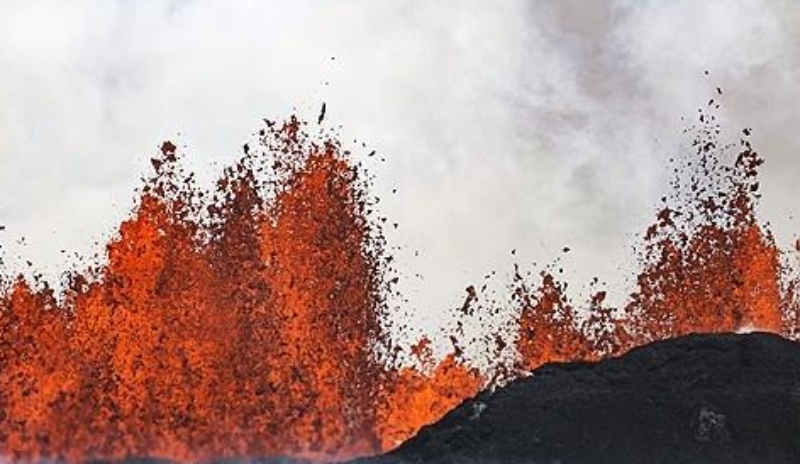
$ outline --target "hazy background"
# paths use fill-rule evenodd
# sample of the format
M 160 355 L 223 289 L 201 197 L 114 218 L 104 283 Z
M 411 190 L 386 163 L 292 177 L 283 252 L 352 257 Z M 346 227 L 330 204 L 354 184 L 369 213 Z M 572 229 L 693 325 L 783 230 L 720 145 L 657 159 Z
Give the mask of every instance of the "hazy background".
M 328 105 L 327 125 L 342 126 L 343 140 L 359 139 L 386 159 L 369 163 L 386 214 L 401 227 L 388 231 L 391 244 L 397 246 L 402 287 L 419 327 L 437 326 L 441 312 L 462 302 L 465 287 L 492 270 L 507 274 L 513 258 L 522 263 L 550 263 L 571 246 L 561 260 L 577 294 L 592 275 L 611 283 L 619 299 L 632 265 L 630 250 L 666 189 L 667 159 L 686 141 L 680 116 L 692 117 L 720 85 L 724 90 L 723 123 L 734 138 L 743 126 L 754 127 L 754 143 L 768 161 L 763 170 L 763 216 L 772 222 L 780 243 L 788 244 L 800 229 L 793 200 L 800 194 L 800 89 L 800 3 L 792 0 L 620 1 L 579 0 L 325 1 L 128 1 L 0 0 L 0 223 L 7 227 L 0 235 L 7 268 L 24 271 L 26 259 L 53 277 L 75 262 L 69 255 L 96 253 L 133 206 L 133 192 L 162 139 L 178 141 L 205 184 L 210 182 L 259 126 L 260 118 L 280 119 L 294 112 L 314 120 L 323 101 Z

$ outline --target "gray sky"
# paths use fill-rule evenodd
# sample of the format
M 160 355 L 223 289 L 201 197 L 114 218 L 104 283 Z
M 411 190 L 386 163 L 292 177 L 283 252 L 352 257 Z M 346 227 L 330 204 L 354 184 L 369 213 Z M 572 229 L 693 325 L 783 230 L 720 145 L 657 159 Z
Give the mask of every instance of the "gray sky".
M 666 160 L 683 142 L 681 116 L 691 117 L 719 85 L 724 89 L 723 125 L 734 135 L 745 125 L 755 128 L 754 143 L 768 161 L 763 171 L 764 217 L 773 222 L 781 243 L 788 243 L 800 229 L 792 199 L 800 197 L 800 130 L 800 3 L 791 0 L 619 1 L 442 0 L 242 1 L 180 0 L 170 1 L 0 0 L 0 220 L 7 265 L 16 269 L 28 258 L 54 276 L 72 263 L 61 252 L 96 253 L 132 207 L 132 194 L 159 142 L 168 138 L 186 146 L 190 164 L 208 184 L 257 128 L 261 118 L 280 119 L 294 111 L 312 120 L 324 100 L 328 106 L 327 122 L 379 152 L 387 161 L 370 164 L 385 213 L 401 227 L 388 233 L 391 244 L 400 246 L 401 289 L 409 298 L 415 319 L 423 326 L 435 325 L 441 310 L 461 303 L 465 286 L 491 270 L 510 271 L 512 247 L 521 263 L 550 263 L 565 245 L 573 249 L 562 261 L 577 290 L 595 274 L 624 290 L 622 279 L 630 268 L 630 247 L 651 218 L 654 206 L 666 188 Z

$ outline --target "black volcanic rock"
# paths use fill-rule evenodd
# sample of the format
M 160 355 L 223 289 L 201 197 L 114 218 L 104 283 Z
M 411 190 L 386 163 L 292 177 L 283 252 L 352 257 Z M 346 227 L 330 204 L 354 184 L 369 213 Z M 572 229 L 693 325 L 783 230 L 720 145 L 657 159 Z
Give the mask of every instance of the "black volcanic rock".
M 547 364 L 526 378 L 517 380 L 494 392 L 484 392 L 466 402 L 391 453 L 365 462 L 386 463 L 512 463 L 516 462 L 553 463 L 800 463 L 800 344 L 768 333 L 691 335 L 636 348 L 621 357 L 596 363 Z

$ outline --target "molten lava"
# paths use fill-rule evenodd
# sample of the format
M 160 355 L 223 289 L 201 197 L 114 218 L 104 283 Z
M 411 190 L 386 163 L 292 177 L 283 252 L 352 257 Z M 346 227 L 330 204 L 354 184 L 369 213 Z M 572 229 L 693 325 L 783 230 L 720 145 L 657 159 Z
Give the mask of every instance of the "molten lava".
M 261 132 L 262 156 L 247 154 L 219 180 L 217 193 L 205 195 L 180 168 L 175 145 L 165 142 L 160 156 L 152 160 L 156 174 L 146 182 L 133 216 L 121 225 L 117 236 L 107 247 L 108 264 L 88 275 L 74 274 L 62 303 L 45 287 L 37 289 L 21 278 L 2 293 L 0 372 L 0 449 L 15 459 L 159 456 L 191 461 L 216 457 L 285 454 L 310 457 L 361 454 L 378 451 L 377 408 L 388 372 L 378 360 L 375 349 L 386 340 L 380 322 L 384 310 L 383 253 L 365 213 L 370 204 L 358 175 L 334 141 L 312 144 L 301 131 L 301 123 L 293 119 L 281 126 L 271 125 Z M 271 177 L 264 179 L 256 175 L 272 162 Z
M 56 295 L 45 282 L 13 278 L 0 287 L 0 454 L 15 460 L 115 458 L 136 455 L 194 461 L 225 457 L 281 455 L 326 459 L 368 454 L 391 449 L 496 379 L 470 366 L 453 336 L 454 352 L 437 361 L 426 338 L 410 349 L 417 362 L 411 366 L 388 362 L 385 354 L 398 352 L 386 330 L 389 261 L 364 172 L 333 138 L 317 142 L 304 132 L 304 124 L 293 118 L 282 124 L 267 123 L 255 147 L 246 146 L 242 158 L 224 173 L 213 192 L 202 191 L 182 168 L 176 146 L 166 141 L 153 163 L 154 175 L 145 181 L 135 210 L 106 248 L 107 263 L 71 275 L 63 295 Z M 554 274 L 542 271 L 540 283 L 514 272 L 510 309 L 517 316 L 514 332 L 493 334 L 499 350 L 511 345 L 517 354 L 509 366 L 503 357 L 489 368 L 508 377 L 522 375 L 545 362 L 595 358 L 616 354 L 640 343 L 695 331 L 728 331 L 750 326 L 795 336 L 800 332 L 800 279 L 792 275 L 770 232 L 756 218 L 760 159 L 745 136 L 738 146 L 719 145 L 713 115 L 701 114 L 701 125 L 693 128 L 695 150 L 680 161 L 672 191 L 637 251 L 641 269 L 630 301 L 620 308 L 606 307 L 605 292 L 598 291 L 584 307 L 573 304 Z M 464 315 L 479 298 L 471 286 Z
M 695 171 L 684 173 L 689 183 L 682 184 L 676 179 L 676 186 L 694 193 L 691 202 L 663 208 L 658 215 L 658 222 L 648 229 L 643 253 L 644 269 L 637 278 L 639 288 L 626 309 L 631 317 L 631 325 L 639 337 L 660 339 L 695 332 L 733 331 L 746 326 L 779 333 L 782 326 L 780 253 L 770 232 L 759 224 L 755 215 L 758 188 L 757 169 L 763 162 L 746 138 L 742 139 L 735 157 L 726 164 L 724 157 L 733 147 L 718 148 L 713 114 L 702 119 L 707 122 L 693 142 L 697 152 L 686 167 Z
M 411 348 L 412 353 L 421 366 L 420 370 L 411 367 L 407 367 L 392 371 L 387 394 L 388 401 L 383 402 L 380 406 L 379 415 L 381 419 L 378 428 L 382 449 L 391 450 L 413 435 L 422 427 L 431 423 L 461 403 L 464 399 L 477 393 L 486 382 L 477 370 L 467 368 L 451 353 L 438 363 L 434 359 L 428 338 L 424 338 Z

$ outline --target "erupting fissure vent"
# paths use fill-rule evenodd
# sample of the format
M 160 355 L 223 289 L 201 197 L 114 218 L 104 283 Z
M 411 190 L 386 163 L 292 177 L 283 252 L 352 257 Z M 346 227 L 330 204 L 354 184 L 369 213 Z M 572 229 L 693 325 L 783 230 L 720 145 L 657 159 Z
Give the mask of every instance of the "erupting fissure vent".
M 107 247 L 107 264 L 70 275 L 63 295 L 56 295 L 46 282 L 7 277 L 0 291 L 0 454 L 15 459 L 61 458 L 69 460 L 153 456 L 192 461 L 224 457 L 283 455 L 311 458 L 341 458 L 389 450 L 485 386 L 520 375 L 548 361 L 592 359 L 622 352 L 640 343 L 695 331 L 727 331 L 755 327 L 794 336 L 798 333 L 797 277 L 789 271 L 770 232 L 756 219 L 759 158 L 745 135 L 737 145 L 721 145 L 713 113 L 701 111 L 699 125 L 690 128 L 696 151 L 674 161 L 676 168 L 674 187 L 637 250 L 641 268 L 634 292 L 622 308 L 606 307 L 605 292 L 597 292 L 586 305 L 575 306 L 565 293 L 566 286 L 546 271 L 538 282 L 516 270 L 511 285 L 511 310 L 517 315 L 513 333 L 491 334 L 499 349 L 515 346 L 517 355 L 513 362 L 501 361 L 486 372 L 503 373 L 491 377 L 471 367 L 453 336 L 454 352 L 437 361 L 425 338 L 409 350 L 418 362 L 413 367 L 397 365 L 390 356 L 397 351 L 386 329 L 392 270 L 364 171 L 334 139 L 314 141 L 297 119 L 266 124 L 258 140 L 218 182 L 214 192 L 202 191 L 183 170 L 176 147 L 167 141 L 153 162 L 154 176 L 145 180 L 136 208 Z M 482 301 L 472 286 L 463 309 L 467 318 Z

